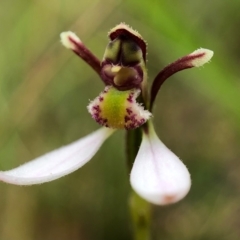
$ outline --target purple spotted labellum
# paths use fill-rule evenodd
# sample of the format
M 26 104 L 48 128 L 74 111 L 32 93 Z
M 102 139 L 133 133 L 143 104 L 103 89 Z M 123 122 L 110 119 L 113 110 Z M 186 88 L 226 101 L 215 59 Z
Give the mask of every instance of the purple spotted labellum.
M 18 185 L 26 185 L 37 184 L 52 181 L 68 174 L 80 168 L 92 158 L 107 138 L 117 129 L 123 129 L 130 130 L 139 128 L 142 133 L 141 143 L 132 168 L 130 176 L 130 182 L 132 187 L 141 197 L 154 204 L 161 205 L 173 203 L 182 199 L 189 191 L 191 184 L 190 175 L 186 167 L 181 160 L 162 143 L 155 132 L 151 119 L 152 115 L 151 111 L 156 97 L 163 82 L 176 72 L 193 67 L 199 67 L 208 62 L 212 57 L 214 53 L 210 50 L 201 48 L 179 59 L 166 67 L 158 73 L 154 80 L 150 90 L 150 95 L 148 92 L 146 64 L 146 43 L 140 34 L 125 24 L 121 23 L 112 29 L 109 33 L 110 42 L 106 48 L 103 59 L 101 62 L 82 42 L 73 32 L 65 32 L 61 34 L 61 39 L 62 43 L 65 47 L 70 49 L 91 66 L 100 77 L 105 85 L 104 89 L 97 98 L 91 101 L 87 108 L 93 119 L 104 127 L 75 142 L 46 154 L 9 171 L 0 171 L 0 181 Z

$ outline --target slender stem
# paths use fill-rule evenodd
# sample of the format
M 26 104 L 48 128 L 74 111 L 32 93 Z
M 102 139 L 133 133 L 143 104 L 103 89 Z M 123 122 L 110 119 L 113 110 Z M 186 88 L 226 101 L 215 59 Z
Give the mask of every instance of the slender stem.
M 133 231 L 134 236 L 134 240 L 150 240 L 151 238 L 151 233 L 150 229 L 151 225 L 151 217 L 152 213 L 151 208 L 151 204 L 143 199 L 133 191 L 132 190 L 132 194 L 130 198 L 129 204 L 131 216 Z
M 133 164 L 139 149 L 141 143 L 142 137 L 142 130 L 139 128 L 138 128 L 134 130 L 127 130 L 126 133 L 126 150 L 127 164 L 129 172 L 130 173 Z
M 129 202 L 129 206 L 130 210 L 132 226 L 133 230 L 133 239 L 136 240 L 151 240 L 150 236 L 151 228 L 150 230 L 151 220 L 151 204 L 146 201 L 139 196 L 132 190 Z M 135 130 L 131 130 L 127 131 L 127 160 L 129 169 L 129 173 L 130 172 L 140 146 L 141 142 L 142 129 L 139 128 Z

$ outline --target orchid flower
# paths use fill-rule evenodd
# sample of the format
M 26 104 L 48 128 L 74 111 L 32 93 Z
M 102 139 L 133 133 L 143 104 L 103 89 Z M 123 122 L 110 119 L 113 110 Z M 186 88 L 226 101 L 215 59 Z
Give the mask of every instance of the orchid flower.
M 102 61 L 100 62 L 73 32 L 64 32 L 60 35 L 62 44 L 82 58 L 85 62 L 93 68 L 100 77 L 105 85 L 103 90 L 98 97 L 91 101 L 87 108 L 93 119 L 103 127 L 87 136 L 77 141 L 46 154 L 11 170 L 5 171 L 0 171 L 0 181 L 18 185 L 27 185 L 38 184 L 51 181 L 64 176 L 78 169 L 88 162 L 95 154 L 107 138 L 117 129 L 124 129 L 128 131 L 135 129 L 140 128 L 142 133 L 142 137 L 138 152 L 130 174 L 130 183 L 135 192 L 143 198 L 151 203 L 159 205 L 163 205 L 176 202 L 182 199 L 189 191 L 191 184 L 191 180 L 190 175 L 186 167 L 178 157 L 162 143 L 155 132 L 152 121 L 152 110 L 155 99 L 163 82 L 176 72 L 189 68 L 202 66 L 210 60 L 213 55 L 211 50 L 201 48 L 181 58 L 165 67 L 155 78 L 149 92 L 147 81 L 146 58 L 147 49 L 146 44 L 141 35 L 125 24 L 121 23 L 112 29 L 109 33 L 110 42 L 106 48 Z

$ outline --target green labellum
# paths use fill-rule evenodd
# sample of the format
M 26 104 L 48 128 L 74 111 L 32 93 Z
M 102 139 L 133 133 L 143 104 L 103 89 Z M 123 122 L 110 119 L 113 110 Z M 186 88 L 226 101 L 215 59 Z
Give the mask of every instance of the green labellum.
M 143 108 L 141 105 L 136 102 L 136 99 L 140 93 L 140 90 L 136 89 L 133 89 L 125 91 L 120 91 L 115 88 L 111 86 L 107 86 L 103 92 L 95 99 L 88 105 L 88 110 L 94 119 L 100 124 L 107 127 L 118 129 L 133 129 L 138 127 L 145 123 L 151 116 L 151 113 Z

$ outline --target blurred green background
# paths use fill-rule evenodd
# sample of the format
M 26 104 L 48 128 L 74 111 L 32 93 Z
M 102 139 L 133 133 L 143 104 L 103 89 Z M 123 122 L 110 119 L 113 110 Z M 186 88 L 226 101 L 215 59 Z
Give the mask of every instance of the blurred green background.
M 185 199 L 175 205 L 153 208 L 152 236 L 154 240 L 212 240 L 216 239 L 236 240 L 240 239 L 240 83 L 239 75 L 240 51 L 240 1 L 199 0 L 171 1 L 138 0 L 126 1 L 94 0 L 90 1 L 62 0 L 43 1 L 12 0 L 0 2 L 0 170 L 6 170 L 21 164 L 57 147 L 71 142 L 93 131 L 99 127 L 91 118 L 86 109 L 89 99 L 95 98 L 103 89 L 103 85 L 94 71 L 70 51 L 66 50 L 60 43 L 59 34 L 63 31 L 70 30 L 76 32 L 83 42 L 101 59 L 108 41 L 107 32 L 118 23 L 125 22 L 137 29 L 148 42 L 148 69 L 150 82 L 160 69 L 172 61 L 201 47 L 212 49 L 215 53 L 212 62 L 199 69 L 192 69 L 177 74 L 164 84 L 158 96 L 154 112 L 154 120 L 157 132 L 166 145 L 180 157 L 188 167 L 192 177 L 193 184 L 190 192 Z M 14 186 L 0 183 L 0 240 L 67 240 L 71 239 L 92 240 L 131 240 L 131 224 L 129 219 L 128 200 L 130 189 L 125 158 L 124 131 L 118 131 L 104 145 L 94 158 L 85 166 L 71 175 L 49 183 L 27 187 Z

